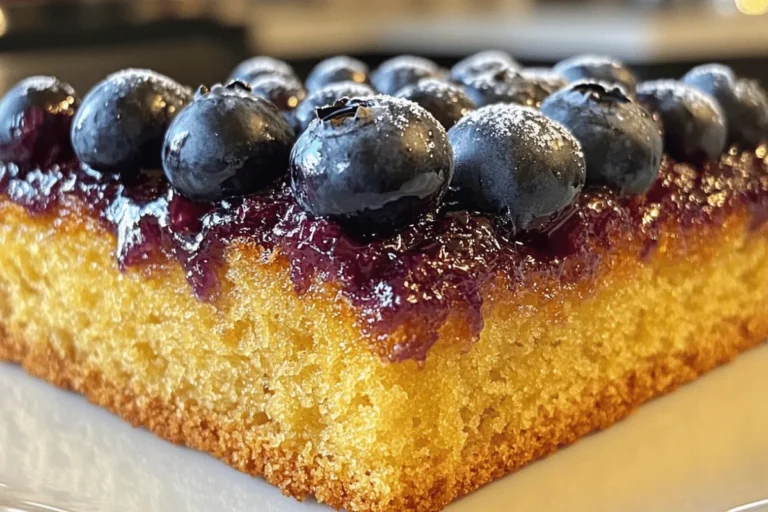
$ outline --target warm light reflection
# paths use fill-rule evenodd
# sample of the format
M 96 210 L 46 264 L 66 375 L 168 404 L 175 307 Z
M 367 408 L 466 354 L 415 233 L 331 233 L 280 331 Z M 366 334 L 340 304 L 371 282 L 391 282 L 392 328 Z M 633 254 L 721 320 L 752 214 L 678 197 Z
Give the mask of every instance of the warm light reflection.
M 735 0 L 735 4 L 738 9 L 743 13 L 749 15 L 760 15 L 768 13 L 768 0 Z
M 3 9 L 1 7 L 0 10 L 0 36 L 4 35 L 6 33 L 7 29 L 7 20 L 6 15 Z

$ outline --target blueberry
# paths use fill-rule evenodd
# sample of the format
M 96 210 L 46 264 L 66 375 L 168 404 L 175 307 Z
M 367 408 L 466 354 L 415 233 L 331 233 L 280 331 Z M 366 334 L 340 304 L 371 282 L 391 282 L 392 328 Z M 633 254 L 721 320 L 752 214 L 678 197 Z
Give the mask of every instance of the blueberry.
M 524 78 L 533 81 L 537 83 L 550 92 L 550 94 L 566 86 L 568 82 L 562 75 L 550 68 L 532 67 L 524 68 L 519 71 L 520 75 Z
M 469 114 L 457 123 L 448 133 L 455 157 L 455 167 L 452 185 L 460 202 L 470 209 L 499 215 L 518 231 L 535 228 L 556 216 L 574 200 L 582 188 L 585 180 L 585 162 L 578 142 L 565 128 L 529 107 L 499 104 L 483 107 Z
M 316 109 L 320 107 L 331 105 L 342 98 L 346 98 L 362 97 L 374 95 L 373 89 L 366 85 L 353 82 L 340 82 L 329 85 L 309 94 L 303 102 L 299 104 L 294 114 L 294 128 L 297 133 L 302 133 L 309 125 L 312 120 L 316 118 Z
M 590 82 L 577 82 L 555 93 L 543 102 L 540 109 L 543 114 L 559 122 L 569 129 L 580 142 L 584 152 L 587 166 L 587 184 L 615 186 L 623 194 L 640 194 L 645 192 L 653 183 L 659 171 L 663 149 L 662 137 L 656 123 L 648 112 L 629 98 L 620 87 L 613 84 Z
M 11 88 L 0 101 L 0 159 L 22 165 L 33 164 L 45 166 L 58 160 L 71 157 L 72 151 L 69 135 L 72 119 L 81 101 L 71 86 L 53 77 L 35 76 L 23 80 Z
M 275 105 L 278 109 L 284 112 L 293 110 L 303 101 L 306 96 L 306 91 L 300 81 L 296 78 L 278 75 L 269 75 L 256 78 L 248 84 L 253 94 L 269 101 Z
M 553 69 L 569 82 L 584 80 L 602 81 L 608 83 L 621 85 L 629 96 L 633 96 L 635 92 L 637 81 L 633 73 L 626 65 L 615 59 L 606 56 L 592 55 L 583 55 L 563 60 L 556 64 Z
M 727 122 L 729 142 L 744 144 L 750 146 L 756 146 L 768 138 L 768 98 L 765 91 L 756 81 L 741 79 L 737 79 L 730 67 L 718 64 L 709 64 L 696 67 L 689 71 L 683 78 L 683 82 L 696 88 L 712 96 L 721 106 Z
M 649 110 L 659 115 L 664 129 L 664 150 L 675 159 L 698 163 L 704 160 L 713 160 L 720 157 L 726 143 L 727 133 L 725 118 L 720 107 L 712 97 L 691 86 L 672 80 L 660 80 L 641 83 L 637 90 L 638 101 Z
M 248 83 L 261 76 L 270 75 L 278 75 L 296 78 L 295 72 L 289 64 L 281 60 L 265 56 L 257 56 L 248 59 L 240 63 L 232 72 L 228 81 L 238 80 L 244 83 Z
M 369 67 L 361 61 L 347 56 L 336 56 L 324 60 L 315 66 L 308 76 L 305 84 L 308 91 L 313 92 L 333 83 L 344 82 L 355 82 L 361 84 L 368 84 Z
M 406 87 L 399 91 L 396 96 L 412 101 L 420 105 L 432 114 L 446 129 L 450 129 L 460 118 L 476 108 L 474 103 L 460 87 L 437 79 L 423 79 L 417 83 Z
M 521 66 L 506 52 L 494 50 L 486 50 L 470 56 L 456 63 L 451 70 L 451 79 L 456 82 L 462 84 L 470 82 L 479 76 L 491 72 L 495 72 L 504 69 L 518 70 Z
M 478 106 L 484 106 L 497 103 L 513 103 L 537 108 L 545 98 L 550 95 L 550 90 L 534 80 L 528 79 L 511 69 L 503 69 L 497 72 L 483 74 L 465 84 L 464 89 L 469 98 Z
M 287 171 L 289 155 L 294 138 L 293 132 L 274 105 L 263 99 L 255 96 L 239 82 L 234 82 L 225 87 L 215 85 L 210 91 L 203 87 L 197 93 L 193 102 L 183 109 L 168 128 L 163 147 L 163 169 L 171 185 L 187 198 L 196 201 L 212 201 L 227 197 L 246 195 L 262 188 Z
M 299 138 L 291 155 L 292 188 L 299 203 L 313 215 L 333 219 L 354 235 L 364 236 L 389 233 L 414 221 L 421 215 L 435 208 L 446 191 L 452 175 L 453 157 L 444 128 L 426 110 L 410 101 L 386 96 L 373 96 L 368 98 L 344 99 L 331 106 L 320 109 L 319 116 Z
M 192 97 L 192 92 L 166 76 L 148 70 L 128 69 L 110 75 L 88 92 L 74 118 L 71 133 L 72 146 L 80 161 L 98 170 L 118 170 L 128 175 L 144 167 L 157 169 L 160 165 L 160 150 L 167 127 L 178 112 Z
M 441 72 L 438 66 L 430 60 L 419 57 L 407 55 L 403 55 L 388 60 L 382 63 L 372 75 L 372 82 L 375 89 L 379 92 L 384 94 L 393 95 L 406 86 L 417 82 L 423 78 L 431 78 L 440 77 Z

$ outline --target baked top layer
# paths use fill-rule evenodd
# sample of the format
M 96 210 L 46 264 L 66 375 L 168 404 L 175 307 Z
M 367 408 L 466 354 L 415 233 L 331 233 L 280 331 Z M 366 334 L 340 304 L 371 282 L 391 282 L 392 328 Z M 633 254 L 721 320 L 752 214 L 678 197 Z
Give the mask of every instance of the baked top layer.
M 768 216 L 768 96 L 757 82 L 737 77 L 724 65 L 694 67 L 681 81 L 662 80 L 639 84 L 628 67 L 610 58 L 589 56 L 563 61 L 550 71 L 521 70 L 512 58 L 500 52 L 481 52 L 455 65 L 449 78 L 433 61 L 402 55 L 382 64 L 369 80 L 365 64 L 346 57 L 321 63 L 305 86 L 326 85 L 309 96 L 287 63 L 264 57 L 251 58 L 233 71 L 232 83 L 192 90 L 155 71 L 128 69 L 113 74 L 92 88 L 81 102 L 71 86 L 52 77 L 32 77 L 16 85 L 0 102 L 0 196 L 38 215 L 89 217 L 114 234 L 117 267 L 181 265 L 195 295 L 202 301 L 217 302 L 226 248 L 237 242 L 251 247 L 255 266 L 281 258 L 288 264 L 295 293 L 303 294 L 315 287 L 329 287 L 353 313 L 372 350 L 387 361 L 423 360 L 448 322 L 461 326 L 464 342 L 477 340 L 484 326 L 482 308 L 502 295 L 532 291 L 548 298 L 577 287 L 585 294 L 611 265 L 647 261 L 665 240 L 677 240 L 663 248 L 685 258 L 685 239 L 707 236 L 703 226 L 720 224 L 731 215 L 749 216 L 756 230 Z
M 283 181 L 266 192 L 241 199 L 220 201 L 203 210 L 173 192 L 157 173 L 142 173 L 135 183 L 125 183 L 118 174 L 93 171 L 76 161 L 24 172 L 12 164 L 0 164 L 0 185 L 4 200 L 20 204 L 33 214 L 58 216 L 89 215 L 115 234 L 118 266 L 181 264 L 194 291 L 201 299 L 216 301 L 217 263 L 228 245 L 236 241 L 255 247 L 254 266 L 276 256 L 287 259 L 296 291 L 301 294 L 317 284 L 333 284 L 350 303 L 375 352 L 392 361 L 424 358 L 450 315 L 465 321 L 471 336 L 477 336 L 483 327 L 481 308 L 495 287 L 537 289 L 544 295 L 596 280 L 616 252 L 635 254 L 639 261 L 650 258 L 662 235 L 685 239 L 699 236 L 702 226 L 720 224 L 732 213 L 744 211 L 752 217 L 755 230 L 768 220 L 768 150 L 762 145 L 752 152 L 732 149 L 717 162 L 697 167 L 664 159 L 657 182 L 646 196 L 621 197 L 609 189 L 589 190 L 581 194 L 567 216 L 547 231 L 513 237 L 490 216 L 457 209 L 449 201 L 440 211 L 390 237 L 361 243 L 330 221 L 309 216 L 296 203 Z M 396 330 L 400 335 L 395 345 L 390 337 Z

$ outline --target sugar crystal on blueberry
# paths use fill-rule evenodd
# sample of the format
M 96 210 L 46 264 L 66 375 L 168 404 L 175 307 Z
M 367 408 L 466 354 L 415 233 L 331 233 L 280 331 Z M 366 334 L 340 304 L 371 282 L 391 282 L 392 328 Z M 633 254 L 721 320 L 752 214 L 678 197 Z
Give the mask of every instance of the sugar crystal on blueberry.
M 561 125 L 528 107 L 500 104 L 483 107 L 463 118 L 447 134 L 454 150 L 455 166 L 452 186 L 459 201 L 469 209 L 499 215 L 517 231 L 526 230 L 544 225 L 571 204 L 580 192 L 585 182 L 585 163 L 579 142 Z
M 720 106 L 712 97 L 689 85 L 672 80 L 658 80 L 641 83 L 637 90 L 638 101 L 652 111 L 659 115 L 663 126 L 664 136 L 664 150 L 673 157 L 679 160 L 693 162 L 716 159 L 722 154 L 727 138 L 727 131 L 725 117 Z
M 168 129 L 163 146 L 162 157 L 163 169 L 168 180 L 184 197 L 199 201 L 211 201 L 227 197 L 246 195 L 258 191 L 287 172 L 288 158 L 294 139 L 293 131 L 273 104 L 250 93 L 249 89 L 236 81 L 225 87 L 218 85 L 208 90 L 202 87 L 193 102 L 181 111 Z
M 118 171 L 125 174 L 135 174 L 140 168 L 160 168 L 160 150 L 165 132 L 173 118 L 192 98 L 192 92 L 172 79 L 150 70 L 128 69 L 110 75 L 88 92 L 74 118 L 71 131 L 71 141 L 75 152 L 81 161 L 96 169 Z
M 543 102 L 540 109 L 543 114 L 565 126 L 579 140 L 585 156 L 587 171 L 587 184 L 611 186 L 624 194 L 641 194 L 647 191 L 655 181 L 661 164 L 663 145 L 658 126 L 648 112 L 629 98 L 620 87 L 613 84 L 590 82 L 576 82 L 552 95 Z
M 434 210 L 446 192 L 453 170 L 453 155 L 444 129 L 431 114 L 413 102 L 388 96 L 374 96 L 340 101 L 331 106 L 320 109 L 319 116 L 299 138 L 291 154 L 291 183 L 295 197 L 302 206 L 315 216 L 328 218 L 344 226 L 350 233 L 361 236 L 389 233 L 417 220 L 423 214 Z

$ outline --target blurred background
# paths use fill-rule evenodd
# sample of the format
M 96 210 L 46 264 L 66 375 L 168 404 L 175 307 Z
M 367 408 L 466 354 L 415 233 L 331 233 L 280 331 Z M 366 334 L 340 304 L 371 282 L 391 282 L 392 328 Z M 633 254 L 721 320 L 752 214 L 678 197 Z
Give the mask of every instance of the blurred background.
M 289 60 L 302 76 L 322 57 L 342 53 L 362 58 L 372 65 L 398 53 L 419 53 L 446 65 L 474 51 L 489 48 L 506 50 L 527 65 L 545 65 L 575 54 L 586 52 L 611 54 L 633 65 L 641 77 L 678 76 L 694 64 L 715 60 L 731 64 L 739 74 L 768 81 L 768 0 L 123 0 L 0 0 L 0 92 L 30 74 L 53 74 L 71 83 L 82 92 L 111 71 L 131 66 L 152 68 L 190 85 L 221 81 L 239 61 L 250 55 L 265 54 Z

